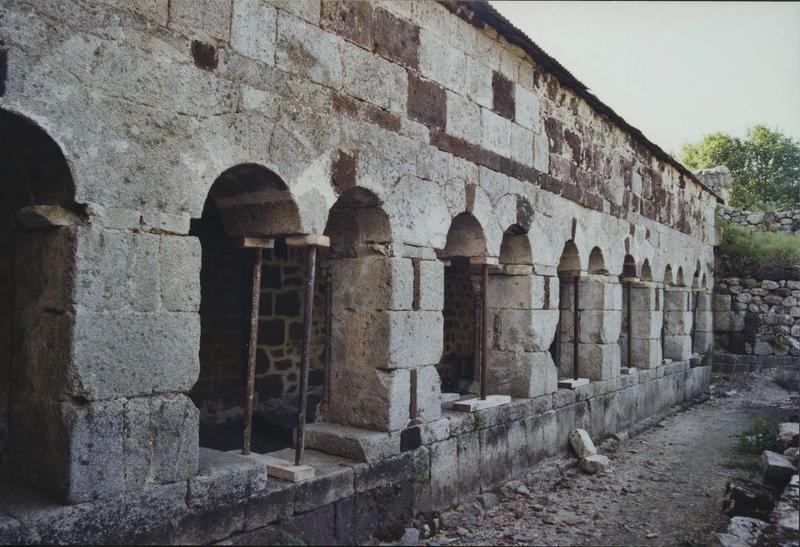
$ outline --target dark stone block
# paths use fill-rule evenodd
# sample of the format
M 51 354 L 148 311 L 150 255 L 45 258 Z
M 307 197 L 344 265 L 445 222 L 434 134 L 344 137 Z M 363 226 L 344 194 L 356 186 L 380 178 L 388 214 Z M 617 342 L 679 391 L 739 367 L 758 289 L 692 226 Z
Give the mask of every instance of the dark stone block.
M 218 53 L 216 47 L 212 44 L 205 43 L 194 39 L 191 44 L 191 52 L 195 65 L 203 70 L 212 71 L 218 67 Z
M 417 68 L 419 63 L 419 28 L 406 20 L 397 17 L 391 13 L 381 8 L 375 8 L 374 17 L 373 36 L 375 51 L 388 59 L 411 68 Z
M 292 361 L 288 359 L 284 359 L 284 360 L 277 361 L 275 364 L 275 369 L 279 371 L 284 371 L 288 370 L 292 367 L 293 363 Z
M 447 107 L 445 90 L 437 84 L 431 81 L 421 79 L 413 73 L 409 73 L 409 83 L 407 105 L 407 111 L 410 118 L 428 126 L 442 129 L 446 128 L 446 117 Z
M 285 322 L 281 319 L 272 319 L 270 320 L 262 320 L 259 322 L 258 337 L 258 345 L 279 346 L 284 344 L 285 330 Z
M 329 0 L 322 3 L 320 18 L 320 24 L 323 28 L 333 31 L 348 40 L 356 43 L 371 51 L 373 44 L 373 11 L 372 4 L 365 0 Z
M 545 117 L 545 130 L 549 140 L 549 149 L 551 153 L 561 154 L 563 137 L 562 130 L 562 125 L 560 121 L 554 118 L 549 117 Z
M 564 132 L 564 140 L 569 147 L 572 151 L 573 160 L 578 166 L 582 165 L 582 150 L 580 138 L 577 134 L 567 128 Z
M 421 445 L 421 431 L 419 427 L 412 427 L 406 429 L 401 432 L 400 445 L 401 452 L 418 449 Z
M 258 392 L 260 400 L 278 398 L 282 396 L 284 392 L 282 378 L 278 375 L 269 374 L 260 378 L 256 378 L 255 387 L 255 391 Z
M 272 294 L 263 292 L 260 294 L 259 307 L 259 315 L 264 316 L 268 315 L 272 315 L 273 311 L 272 302 L 273 304 L 273 298 Z
M 534 212 L 533 208 L 529 201 L 522 196 L 518 196 L 516 207 L 516 223 L 523 233 L 527 233 L 532 223 Z
M 777 499 L 777 492 L 772 487 L 744 479 L 734 478 L 726 486 L 723 501 L 723 513 L 729 517 L 740 516 L 768 520 Z
M 279 265 L 267 264 L 262 264 L 261 281 L 261 289 L 281 289 L 281 273 Z
M 297 291 L 290 292 L 276 295 L 275 304 L 275 315 L 295 317 L 300 315 L 301 303 L 299 295 Z
M 325 371 L 322 369 L 315 369 L 309 371 L 309 387 L 318 387 L 324 385 L 325 377 Z
M 304 332 L 303 327 L 303 322 L 301 321 L 290 323 L 289 328 L 289 340 L 297 342 L 298 341 L 302 341 Z
M 332 183 L 337 194 L 340 195 L 356 185 L 356 159 L 355 154 L 348 154 L 340 149 L 337 156 L 332 166 Z
M 499 115 L 513 121 L 515 116 L 515 94 L 514 83 L 508 79 L 501 73 L 494 71 L 492 76 L 493 102 L 493 111 Z
M 268 372 L 270 368 L 270 360 L 265 351 L 260 349 L 256 353 L 256 374 L 260 374 Z

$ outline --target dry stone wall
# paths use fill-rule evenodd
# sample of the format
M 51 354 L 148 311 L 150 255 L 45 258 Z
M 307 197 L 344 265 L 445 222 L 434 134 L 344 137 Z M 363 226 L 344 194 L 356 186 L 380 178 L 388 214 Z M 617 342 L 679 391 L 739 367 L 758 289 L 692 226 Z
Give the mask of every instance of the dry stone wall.
M 717 210 L 717 214 L 724 219 L 728 221 L 745 227 L 762 231 L 778 232 L 776 231 L 800 233 L 800 210 L 755 212 L 749 211 L 727 206 L 719 206 Z
M 717 283 L 713 297 L 714 317 L 714 327 L 717 350 L 732 354 L 760 356 L 786 356 L 800 366 L 800 269 L 793 280 L 760 280 L 753 278 L 724 278 Z

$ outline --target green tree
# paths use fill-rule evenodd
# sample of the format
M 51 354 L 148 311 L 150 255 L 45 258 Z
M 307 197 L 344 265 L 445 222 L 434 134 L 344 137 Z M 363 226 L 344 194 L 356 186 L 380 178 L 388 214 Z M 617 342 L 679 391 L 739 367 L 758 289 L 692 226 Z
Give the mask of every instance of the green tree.
M 730 168 L 733 178 L 731 205 L 750 210 L 783 210 L 800 208 L 800 143 L 763 125 L 756 125 L 748 130 L 744 140 L 724 133 L 716 133 L 705 136 L 698 144 L 685 144 L 682 151 L 682 162 L 689 168 L 700 169 L 723 165 Z

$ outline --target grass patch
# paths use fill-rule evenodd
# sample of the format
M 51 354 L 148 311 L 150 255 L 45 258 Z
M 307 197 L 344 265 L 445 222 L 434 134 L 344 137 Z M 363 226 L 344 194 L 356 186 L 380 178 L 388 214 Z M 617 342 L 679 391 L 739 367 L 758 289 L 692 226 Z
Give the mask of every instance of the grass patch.
M 800 376 L 798 375 L 788 374 L 782 373 L 772 379 L 774 383 L 787 391 L 792 392 L 796 392 L 800 391 Z
M 720 461 L 720 465 L 725 468 L 742 470 L 754 473 L 758 473 L 760 468 L 759 465 L 759 457 L 752 455 L 739 455 L 726 458 Z
M 723 230 L 722 241 L 718 249 L 718 254 L 722 276 L 728 276 L 745 277 L 764 267 L 785 268 L 800 264 L 800 236 L 791 233 L 765 232 L 749 229 L 718 218 L 717 223 Z
M 750 428 L 739 435 L 738 444 L 738 450 L 741 454 L 758 456 L 765 450 L 771 450 L 777 442 L 777 432 L 778 428 L 776 423 L 770 422 L 761 417 L 757 417 L 752 419 Z

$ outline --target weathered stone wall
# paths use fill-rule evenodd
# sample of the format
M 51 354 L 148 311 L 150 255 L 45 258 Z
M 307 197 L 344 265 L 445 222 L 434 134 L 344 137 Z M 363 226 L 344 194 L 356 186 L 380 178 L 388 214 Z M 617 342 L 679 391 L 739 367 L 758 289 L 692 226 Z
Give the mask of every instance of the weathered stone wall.
M 720 205 L 717 209 L 717 214 L 724 219 L 728 221 L 745 227 L 762 231 L 766 231 L 775 232 L 779 231 L 800 233 L 800 210 L 755 212 L 740 209 L 728 206 Z
M 660 284 L 667 270 L 712 278 L 715 197 L 631 129 L 595 104 L 545 57 L 534 57 L 476 17 L 470 6 L 422 2 L 293 2 L 158 0 L 150 2 L 9 0 L 0 6 L 0 36 L 7 65 L 0 107 L 35 121 L 61 148 L 75 186 L 66 199 L 82 215 L 70 226 L 33 233 L 17 271 L 57 273 L 57 293 L 36 297 L 36 285 L 25 280 L 16 292 L 37 303 L 20 318 L 35 326 L 27 338 L 48 343 L 22 345 L 24 388 L 13 414 L 18 443 L 11 451 L 16 476 L 70 504 L 148 490 L 196 476 L 198 408 L 186 397 L 199 377 L 201 333 L 201 247 L 189 220 L 200 218 L 213 183 L 237 167 L 248 166 L 249 178 L 233 178 L 234 192 L 227 196 L 235 225 L 264 237 L 322 233 L 342 196 L 354 196 L 352 215 L 381 213 L 386 219 L 380 236 L 358 239 L 359 253 L 336 269 L 333 313 L 332 406 L 326 420 L 401 436 L 411 421 L 412 385 L 425 423 L 440 416 L 438 364 L 442 351 L 442 268 L 436 253 L 446 247 L 449 227 L 460 214 L 473 219 L 478 255 L 497 258 L 508 230 L 528 239 L 532 279 L 554 277 L 566 241 L 576 249 L 576 269 L 588 273 L 595 252 L 604 258 L 603 276 L 619 277 L 626 253 L 641 267 L 646 259 Z M 619 373 L 619 346 L 607 337 L 618 321 L 607 330 L 585 330 L 599 376 Z M 536 334 L 536 350 L 550 346 L 555 329 L 536 329 L 530 312 L 515 332 Z M 615 297 L 585 316 L 596 324 L 604 315 L 619 316 L 619 299 Z M 552 362 L 539 360 L 548 391 L 555 388 Z M 252 165 L 272 174 L 264 184 Z M 357 233 L 369 223 L 352 222 Z M 367 195 L 374 211 L 362 207 Z
M 760 280 L 753 278 L 724 278 L 717 283 L 713 297 L 715 342 L 717 350 L 725 353 L 764 356 L 774 355 L 795 357 L 800 365 L 800 270 L 792 280 Z

